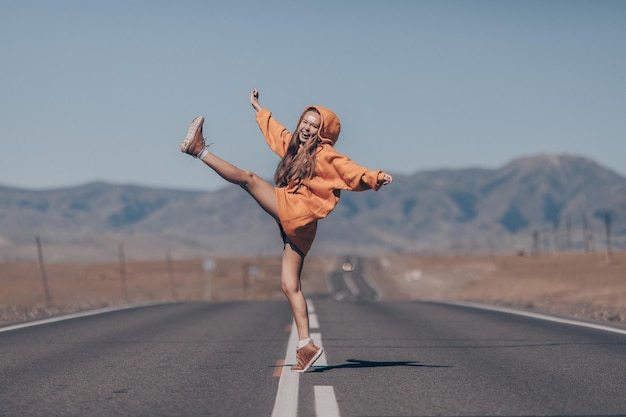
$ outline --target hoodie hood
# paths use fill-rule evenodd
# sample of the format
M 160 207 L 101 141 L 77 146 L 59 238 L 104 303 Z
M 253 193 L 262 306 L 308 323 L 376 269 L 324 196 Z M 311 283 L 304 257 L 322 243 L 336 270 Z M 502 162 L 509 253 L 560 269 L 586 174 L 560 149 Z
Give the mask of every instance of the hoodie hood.
M 322 143 L 327 143 L 332 146 L 337 142 L 341 129 L 340 120 L 334 112 L 322 106 L 311 105 L 306 108 L 300 117 L 300 121 L 308 109 L 314 108 L 321 114 L 321 124 L 318 133 L 318 135 Z

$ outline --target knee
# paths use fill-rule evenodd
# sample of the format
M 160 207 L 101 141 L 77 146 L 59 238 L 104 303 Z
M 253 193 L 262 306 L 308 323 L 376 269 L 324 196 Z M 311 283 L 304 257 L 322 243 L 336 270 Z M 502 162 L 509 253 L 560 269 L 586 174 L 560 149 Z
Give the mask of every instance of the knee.
M 281 280 L 281 289 L 282 291 L 288 298 L 293 295 L 298 293 L 300 290 L 300 286 L 296 283 L 286 280 Z

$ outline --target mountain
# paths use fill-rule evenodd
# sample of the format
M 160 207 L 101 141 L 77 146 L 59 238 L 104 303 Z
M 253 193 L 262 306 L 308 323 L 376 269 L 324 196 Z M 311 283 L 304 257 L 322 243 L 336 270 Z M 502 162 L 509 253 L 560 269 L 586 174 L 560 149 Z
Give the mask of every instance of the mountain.
M 569 250 L 605 250 L 609 229 L 612 248 L 619 249 L 626 247 L 626 179 L 586 158 L 567 155 L 540 155 L 516 159 L 498 169 L 471 169 L 424 171 L 409 175 L 394 175 L 394 184 L 377 192 L 343 192 L 339 205 L 330 216 L 319 223 L 318 234 L 311 253 L 358 253 L 363 255 L 384 252 L 449 253 L 470 253 Z M 224 255 L 271 255 L 279 253 L 282 247 L 275 222 L 239 187 L 233 186 L 210 192 L 183 191 L 101 183 L 92 183 L 76 187 L 36 191 L 0 186 L 0 260 L 36 260 L 35 236 L 41 236 L 46 259 L 54 261 L 88 261 L 117 259 L 122 244 L 126 258 L 151 259 L 172 256 L 178 258 Z

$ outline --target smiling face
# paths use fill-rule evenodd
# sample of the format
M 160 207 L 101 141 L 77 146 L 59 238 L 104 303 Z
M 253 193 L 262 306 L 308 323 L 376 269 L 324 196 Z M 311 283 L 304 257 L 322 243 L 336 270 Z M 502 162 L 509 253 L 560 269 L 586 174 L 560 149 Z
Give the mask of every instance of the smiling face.
M 321 117 L 316 111 L 310 110 L 305 113 L 300 122 L 298 126 L 298 137 L 301 143 L 305 143 L 310 139 L 316 137 L 320 127 L 321 123 Z

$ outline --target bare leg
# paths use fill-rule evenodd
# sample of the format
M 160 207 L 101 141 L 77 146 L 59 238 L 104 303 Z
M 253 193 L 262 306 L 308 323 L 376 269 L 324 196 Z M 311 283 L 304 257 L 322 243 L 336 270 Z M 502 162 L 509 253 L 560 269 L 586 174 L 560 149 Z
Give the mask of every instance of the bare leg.
M 309 338 L 309 324 L 306 300 L 301 290 L 301 275 L 304 259 L 299 253 L 292 249 L 287 243 L 283 252 L 281 271 L 281 287 L 289 302 L 298 332 L 299 340 Z M 211 153 L 209 153 L 201 160 L 227 181 L 240 186 L 248 192 L 260 205 L 268 213 L 278 220 L 277 204 L 274 186 L 251 172 L 243 170 L 223 160 Z
M 203 117 L 198 115 L 192 122 L 184 139 L 181 144 L 181 151 L 195 157 L 200 157 L 203 162 L 228 182 L 238 185 L 248 192 L 264 210 L 280 223 L 275 187 L 252 172 L 241 169 L 208 152 L 202 135 Z M 312 340 L 310 340 L 309 323 L 306 300 L 301 290 L 301 274 L 305 257 L 292 248 L 290 243 L 286 243 L 284 248 L 281 269 L 281 287 L 289 302 L 297 329 L 299 342 L 296 354 L 297 363 L 290 368 L 295 372 L 306 372 L 323 352 L 323 348 L 315 346 Z
M 259 204 L 262 208 L 279 222 L 277 201 L 274 186 L 250 171 L 243 170 L 209 152 L 201 160 L 228 182 L 238 185 L 247 191 Z M 304 258 L 287 243 L 283 252 L 281 271 L 281 287 L 289 302 L 298 332 L 299 340 L 309 339 L 309 324 L 306 300 L 301 290 L 301 274 Z
M 228 182 L 238 185 L 248 192 L 258 203 L 264 210 L 277 220 L 279 220 L 277 202 L 275 191 L 275 187 L 270 183 L 264 180 L 257 175 L 249 171 L 243 170 L 220 158 L 209 152 L 202 159 L 202 161 Z
M 201 159 L 204 163 L 210 167 L 223 178 L 229 182 L 240 186 L 248 192 L 259 204 L 262 208 L 278 221 L 279 221 L 277 200 L 274 186 L 257 175 L 249 171 L 243 170 L 223 160 L 209 152 L 206 148 L 203 133 L 203 129 L 204 117 L 198 115 L 190 124 L 187 134 L 181 144 L 181 151 L 195 157 L 199 157 L 204 154 Z
M 304 259 L 299 253 L 292 249 L 290 245 L 286 244 L 283 252 L 281 272 L 281 287 L 289 302 L 297 328 L 299 340 L 301 340 L 309 338 L 309 323 L 306 300 L 301 290 L 301 275 Z

